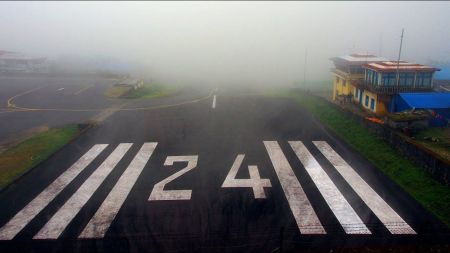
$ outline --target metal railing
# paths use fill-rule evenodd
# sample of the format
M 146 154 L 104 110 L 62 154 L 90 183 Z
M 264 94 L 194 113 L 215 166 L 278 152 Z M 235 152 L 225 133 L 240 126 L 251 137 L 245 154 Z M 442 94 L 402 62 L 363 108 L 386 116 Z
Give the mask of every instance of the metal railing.
M 396 94 L 403 92 L 416 92 L 431 91 L 433 87 L 427 86 L 429 87 L 421 87 L 405 86 L 399 85 L 401 86 L 392 86 L 374 85 L 370 84 L 365 81 L 360 81 L 358 82 L 354 82 L 354 83 L 358 88 L 365 89 L 372 92 L 379 94 L 391 95 Z

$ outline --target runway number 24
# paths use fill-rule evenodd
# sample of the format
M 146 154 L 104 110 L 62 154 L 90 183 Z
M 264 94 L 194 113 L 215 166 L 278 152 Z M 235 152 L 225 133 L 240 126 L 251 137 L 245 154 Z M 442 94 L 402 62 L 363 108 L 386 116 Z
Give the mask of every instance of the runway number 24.
M 164 164 L 166 166 L 171 166 L 176 162 L 187 162 L 187 164 L 184 168 L 159 182 L 160 183 L 155 184 L 149 198 L 149 201 L 168 200 L 190 200 L 191 198 L 192 190 L 164 190 L 165 185 L 193 169 L 197 166 L 198 156 L 168 156 Z M 271 187 L 271 183 L 269 179 L 261 179 L 257 165 L 249 165 L 248 167 L 250 178 L 248 179 L 237 179 L 236 176 L 246 155 L 240 153 L 236 158 L 222 185 L 222 188 L 252 188 L 254 196 L 256 199 L 266 198 L 264 187 Z

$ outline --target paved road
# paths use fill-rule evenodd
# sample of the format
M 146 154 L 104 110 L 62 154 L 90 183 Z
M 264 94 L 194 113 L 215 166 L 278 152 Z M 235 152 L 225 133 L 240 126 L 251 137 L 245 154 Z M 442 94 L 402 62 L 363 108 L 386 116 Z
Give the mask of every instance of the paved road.
M 366 245 L 379 246 L 441 243 L 448 239 L 445 227 L 401 189 L 385 177 L 366 160 L 314 121 L 307 112 L 290 101 L 282 99 L 258 97 L 242 90 L 217 90 L 205 99 L 181 105 L 151 110 L 135 110 L 119 111 L 57 153 L 0 194 L 0 251 L 68 252 L 109 252 L 118 251 L 197 252 L 226 251 L 270 252 L 279 246 L 281 237 L 285 251 L 312 251 L 327 252 L 331 249 L 359 247 Z
M 88 121 L 95 120 L 99 114 L 110 108 L 136 109 L 137 108 L 146 109 L 150 107 L 165 105 L 171 105 L 175 103 L 192 101 L 201 96 L 207 95 L 200 92 L 182 92 L 170 97 L 151 100 L 147 99 L 113 99 L 105 97 L 104 92 L 114 83 L 113 79 L 74 77 L 69 78 L 59 77 L 8 77 L 2 76 L 0 80 L 0 144 L 11 141 L 32 129 L 43 126 L 52 127 L 60 127 L 69 124 L 73 124 L 84 123 Z

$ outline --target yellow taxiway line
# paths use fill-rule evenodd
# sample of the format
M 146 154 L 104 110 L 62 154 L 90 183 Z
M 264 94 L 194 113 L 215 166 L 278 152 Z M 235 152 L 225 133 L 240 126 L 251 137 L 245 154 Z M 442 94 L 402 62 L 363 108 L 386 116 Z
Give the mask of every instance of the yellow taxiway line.
M 32 92 L 45 87 L 46 86 L 41 86 L 18 94 L 8 99 L 8 108 L 16 109 L 8 112 L 31 111 L 51 111 L 72 112 L 76 112 L 99 111 L 103 111 L 109 108 L 93 109 L 76 109 L 54 108 L 31 108 L 16 106 L 13 102 L 14 99 Z M 213 93 L 212 89 L 209 94 L 206 96 L 195 99 L 182 102 L 173 104 L 159 105 L 146 107 L 124 108 L 117 109 L 117 111 L 130 111 L 145 110 L 149 110 L 167 108 L 179 106 L 189 104 L 196 103 L 207 99 L 211 97 Z

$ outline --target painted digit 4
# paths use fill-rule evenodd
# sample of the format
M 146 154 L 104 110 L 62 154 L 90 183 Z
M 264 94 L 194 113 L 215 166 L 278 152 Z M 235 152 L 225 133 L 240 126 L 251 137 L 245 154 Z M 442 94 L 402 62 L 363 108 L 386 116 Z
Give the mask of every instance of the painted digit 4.
M 168 156 L 164 164 L 166 166 L 171 166 L 175 162 L 188 162 L 186 166 L 182 169 L 176 173 L 168 177 L 156 184 L 154 186 L 149 198 L 149 201 L 164 200 L 190 200 L 191 198 L 192 190 L 164 190 L 164 186 L 172 181 L 196 167 L 197 165 L 198 156 Z
M 236 179 L 236 176 L 245 156 L 244 154 L 239 154 L 236 158 L 231 168 L 222 185 L 222 188 L 245 187 L 253 188 L 254 197 L 258 199 L 263 198 L 267 198 L 264 191 L 264 187 L 271 187 L 271 183 L 269 179 L 261 179 L 257 166 L 253 165 L 248 166 L 249 171 L 250 179 Z

